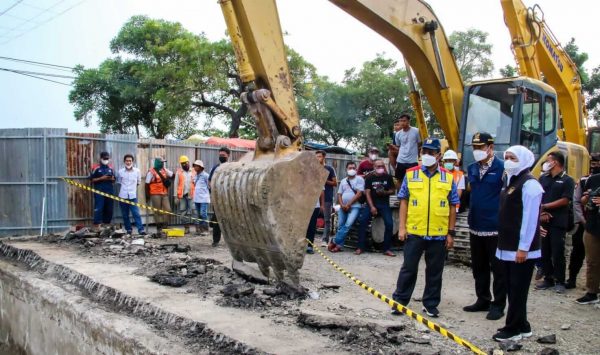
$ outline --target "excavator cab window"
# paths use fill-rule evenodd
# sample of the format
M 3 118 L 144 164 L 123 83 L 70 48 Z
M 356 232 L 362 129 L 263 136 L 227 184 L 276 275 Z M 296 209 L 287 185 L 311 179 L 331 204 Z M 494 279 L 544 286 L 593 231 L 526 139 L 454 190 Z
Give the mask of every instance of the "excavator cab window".
M 541 148 L 542 122 L 541 118 L 542 114 L 541 98 L 540 94 L 528 88 L 523 95 L 522 117 L 520 135 L 520 144 L 526 147 L 530 150 L 537 156 L 539 156 Z
M 588 148 L 590 153 L 591 154 L 595 156 L 600 156 L 600 127 L 595 127 L 589 130 L 589 144 Z

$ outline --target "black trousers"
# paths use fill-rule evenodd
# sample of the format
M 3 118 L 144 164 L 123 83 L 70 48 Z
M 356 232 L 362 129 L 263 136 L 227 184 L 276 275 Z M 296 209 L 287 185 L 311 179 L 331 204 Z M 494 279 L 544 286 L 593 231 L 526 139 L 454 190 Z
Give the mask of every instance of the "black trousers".
M 414 162 L 416 163 L 397 163 L 396 166 L 395 170 L 395 174 L 394 176 L 399 180 L 400 184 L 402 184 L 404 177 L 406 173 L 406 170 L 418 165 L 418 163 Z
M 317 222 L 320 212 L 320 207 L 319 209 L 318 207 L 314 209 L 310 219 L 306 234 L 306 239 L 311 240 L 309 241 L 314 242 L 315 236 L 317 229 Z
M 213 243 L 216 244 L 220 242 L 221 236 L 221 231 L 220 226 L 217 219 L 216 214 L 213 213 L 212 217 L 211 218 L 211 222 L 216 222 L 209 224 L 212 226 L 213 230 Z
M 546 237 L 542 238 L 542 261 L 545 280 L 551 283 L 557 283 L 564 284 L 565 280 L 565 271 L 566 267 L 565 254 L 565 244 L 566 230 L 550 226 L 546 228 L 548 232 Z
M 578 274 L 582 267 L 585 257 L 585 249 L 583 241 L 583 233 L 585 229 L 583 223 L 579 223 L 576 232 L 572 236 L 572 249 L 570 257 L 569 266 L 569 280 L 575 282 Z
M 493 307 L 503 311 L 506 304 L 506 284 L 504 271 L 495 255 L 498 242 L 498 236 L 478 236 L 470 234 L 470 246 L 473 276 L 475 280 L 475 286 L 477 301 L 489 304 Z M 490 290 L 491 278 L 493 275 L 493 282 L 492 287 L 493 293 L 493 301 Z
M 508 308 L 506 318 L 506 323 L 503 329 L 510 332 L 528 332 L 532 330 L 527 319 L 527 302 L 530 285 L 536 259 L 531 260 L 527 260 L 523 263 L 517 263 L 513 261 L 499 261 L 506 277 L 506 282 L 508 301 Z
M 425 274 L 425 286 L 422 299 L 423 305 L 427 308 L 433 308 L 438 306 L 441 300 L 442 278 L 446 255 L 445 240 L 435 241 L 428 241 L 416 236 L 409 236 L 406 241 L 404 247 L 404 261 L 398 277 L 396 289 L 393 295 L 393 299 L 399 303 L 406 306 L 409 302 L 413 293 L 417 278 L 419 262 L 424 252 L 426 265 Z

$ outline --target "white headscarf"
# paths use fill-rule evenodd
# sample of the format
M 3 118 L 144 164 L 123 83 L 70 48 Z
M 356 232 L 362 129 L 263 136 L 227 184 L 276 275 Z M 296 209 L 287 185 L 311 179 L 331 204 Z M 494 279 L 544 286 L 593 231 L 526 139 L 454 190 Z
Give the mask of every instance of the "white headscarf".
M 508 148 L 503 155 L 506 161 L 506 153 L 511 152 L 517 157 L 519 166 L 517 170 L 511 174 L 507 173 L 509 182 L 511 177 L 519 174 L 523 171 L 532 167 L 535 162 L 535 157 L 533 153 L 527 148 L 521 145 L 517 145 Z

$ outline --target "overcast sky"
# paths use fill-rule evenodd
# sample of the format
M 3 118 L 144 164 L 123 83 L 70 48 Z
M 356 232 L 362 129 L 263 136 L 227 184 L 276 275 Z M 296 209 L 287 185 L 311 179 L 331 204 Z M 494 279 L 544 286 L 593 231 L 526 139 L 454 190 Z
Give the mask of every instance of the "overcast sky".
M 225 26 L 217 0 L 20 0 L 0 0 L 0 56 L 71 66 L 78 64 L 93 68 L 110 55 L 108 43 L 131 16 L 141 14 L 156 18 L 181 22 L 185 28 L 196 33 L 204 32 L 210 39 L 216 40 L 225 37 Z M 279 0 L 278 4 L 283 30 L 289 33 L 284 40 L 317 67 L 319 73 L 339 81 L 343 76 L 344 70 L 357 66 L 383 52 L 390 58 L 401 59 L 400 53 L 384 39 L 326 0 Z M 68 102 L 69 87 L 0 70 L 0 128 L 41 127 L 61 127 L 73 132 L 97 131 L 97 126 L 87 127 L 73 118 L 73 108 Z M 493 58 L 496 70 L 508 64 L 514 65 L 510 47 L 510 37 L 504 23 L 499 0 L 429 0 L 448 36 L 452 31 L 476 28 L 490 33 L 489 43 L 493 44 Z M 581 0 L 560 1 L 552 0 L 537 0 L 545 14 L 546 21 L 561 43 L 566 44 L 571 37 L 575 37 L 581 50 L 587 52 L 590 57 L 586 66 L 590 69 L 600 64 L 600 47 L 594 27 L 600 7 L 597 2 Z M 46 68 L 22 64 L 0 59 L 0 67 L 37 72 L 51 72 Z M 534 5 L 533 1 L 525 0 L 526 5 Z M 70 75 L 69 73 L 52 71 L 52 73 Z

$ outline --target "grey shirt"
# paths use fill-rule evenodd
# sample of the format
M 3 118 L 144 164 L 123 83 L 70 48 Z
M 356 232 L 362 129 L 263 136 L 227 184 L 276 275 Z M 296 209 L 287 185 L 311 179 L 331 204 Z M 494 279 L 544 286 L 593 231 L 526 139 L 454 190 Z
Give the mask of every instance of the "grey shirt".
M 399 150 L 397 158 L 397 162 L 405 164 L 410 163 L 418 163 L 419 144 L 421 141 L 419 131 L 416 127 L 410 127 L 408 131 L 401 130 L 396 133 L 395 139 L 397 145 L 398 143 Z
M 345 205 L 353 199 L 355 195 L 353 188 L 357 193 L 360 191 L 364 193 L 365 185 L 365 181 L 361 176 L 356 176 L 352 179 L 344 178 L 340 183 L 338 188 L 338 192 L 342 197 L 342 201 Z M 357 201 L 350 207 L 359 207 L 362 205 Z

